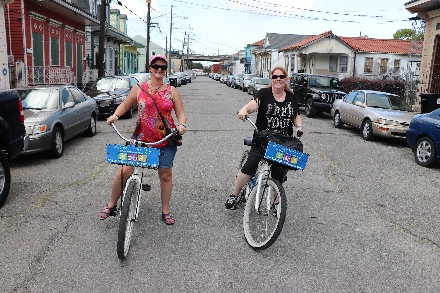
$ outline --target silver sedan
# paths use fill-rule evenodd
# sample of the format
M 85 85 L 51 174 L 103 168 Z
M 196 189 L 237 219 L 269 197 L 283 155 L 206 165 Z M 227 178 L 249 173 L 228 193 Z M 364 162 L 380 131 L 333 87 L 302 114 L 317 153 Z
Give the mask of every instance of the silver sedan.
M 341 129 L 344 124 L 351 125 L 355 127 L 360 128 L 362 137 L 366 140 L 374 140 L 374 136 L 389 137 L 406 139 L 406 131 L 414 115 L 410 106 L 402 99 L 398 96 L 390 93 L 367 90 L 357 90 L 349 93 L 342 99 L 335 101 L 332 106 L 331 113 L 334 118 L 334 126 Z
M 23 106 L 26 132 L 30 138 L 29 146 L 25 154 L 47 151 L 49 156 L 54 158 L 58 158 L 62 156 L 64 151 L 64 142 L 80 133 L 84 133 L 88 136 L 94 136 L 96 133 L 96 122 L 98 115 L 98 109 L 95 100 L 89 97 L 73 85 L 48 85 L 46 86 L 40 86 L 20 88 L 17 89 Z

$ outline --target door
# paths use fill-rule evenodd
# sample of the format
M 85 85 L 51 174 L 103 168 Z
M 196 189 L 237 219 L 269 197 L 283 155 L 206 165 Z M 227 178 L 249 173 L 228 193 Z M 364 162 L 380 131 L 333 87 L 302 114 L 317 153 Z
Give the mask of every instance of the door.
M 86 98 L 82 92 L 78 89 L 74 87 L 70 87 L 69 90 L 72 96 L 74 97 L 75 101 L 75 109 L 78 114 L 77 119 L 78 126 L 77 131 L 77 132 L 81 132 L 85 130 L 89 125 L 91 114 L 91 109 L 92 105 L 90 103 Z
M 75 135 L 79 131 L 80 127 L 79 123 L 77 123 L 78 119 L 77 117 L 79 114 L 78 107 L 74 106 L 76 107 L 70 108 L 62 109 L 60 120 L 64 127 L 64 139 L 65 141 L 69 139 Z M 63 87 L 60 94 L 62 99 L 62 108 L 69 102 L 76 102 L 73 96 L 67 88 Z
M 43 41 L 43 34 L 38 33 L 36 32 L 32 32 L 32 48 L 33 52 L 32 56 L 33 60 L 33 79 L 32 83 L 35 84 L 44 84 L 45 82 L 44 69 L 44 54 L 43 50 L 44 46 Z

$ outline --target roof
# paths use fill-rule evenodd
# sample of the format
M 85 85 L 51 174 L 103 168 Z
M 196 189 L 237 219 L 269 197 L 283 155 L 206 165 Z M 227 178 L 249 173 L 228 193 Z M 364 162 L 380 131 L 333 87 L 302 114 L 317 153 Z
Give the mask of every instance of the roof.
M 264 39 L 262 39 L 258 41 L 250 45 L 254 46 L 257 46 L 257 48 L 261 47 L 264 43 Z
M 262 47 L 257 49 L 273 49 L 278 50 L 285 47 L 290 45 L 301 41 L 307 38 L 313 36 L 311 35 L 307 35 L 287 34 L 267 33 Z
M 328 31 L 318 35 L 308 37 L 296 43 L 290 45 L 279 50 L 279 52 L 285 51 L 297 48 L 308 45 L 323 38 L 325 38 L 330 35 L 334 35 L 331 30 L 329 31 Z
M 359 52 L 382 53 L 398 54 L 407 55 L 413 53 L 421 55 L 422 41 L 415 41 L 407 40 L 383 39 L 364 38 L 354 37 L 340 37 L 340 39 L 346 43 L 355 50 Z M 416 48 L 416 52 L 411 52 L 412 48 Z

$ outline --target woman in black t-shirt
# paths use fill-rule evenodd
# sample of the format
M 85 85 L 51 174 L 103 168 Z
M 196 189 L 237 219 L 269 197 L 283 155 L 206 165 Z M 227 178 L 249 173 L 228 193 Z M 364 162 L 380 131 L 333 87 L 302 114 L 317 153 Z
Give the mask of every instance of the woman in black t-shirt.
M 281 67 L 275 67 L 271 72 L 271 87 L 259 90 L 254 98 L 238 112 L 238 118 L 245 121 L 246 116 L 258 110 L 256 124 L 258 131 L 266 130 L 272 130 L 287 136 L 293 136 L 294 126 L 297 133 L 300 129 L 302 132 L 302 122 L 299 111 L 299 106 L 295 97 L 291 91 L 287 83 L 287 73 L 285 69 Z M 237 201 L 239 192 L 256 173 L 261 156 L 261 149 L 252 145 L 247 159 L 238 175 L 237 179 L 233 192 L 228 198 L 225 204 L 226 209 L 236 209 L 238 203 Z M 272 165 L 272 177 L 282 183 L 286 180 L 287 169 L 280 166 Z

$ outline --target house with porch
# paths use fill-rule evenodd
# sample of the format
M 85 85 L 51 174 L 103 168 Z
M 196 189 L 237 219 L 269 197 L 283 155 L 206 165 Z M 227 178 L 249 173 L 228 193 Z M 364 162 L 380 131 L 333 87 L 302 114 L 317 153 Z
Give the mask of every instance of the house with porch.
M 278 51 L 281 49 L 301 41 L 311 36 L 309 35 L 283 34 L 267 33 L 262 44 L 251 51 L 255 61 L 255 70 L 254 74 L 263 77 L 268 77 L 272 68 L 276 66 L 285 66 L 284 53 Z
M 309 37 L 285 47 L 278 51 L 283 54 L 283 65 L 289 73 L 304 72 L 314 74 L 318 74 L 334 76 L 340 79 L 347 77 L 384 78 L 408 78 L 408 71 L 413 79 L 418 77 L 421 58 L 420 42 L 416 42 L 405 40 L 376 39 L 363 37 L 342 37 L 336 36 L 332 31 L 328 31 L 321 34 Z
M 56 83 L 81 83 L 86 65 L 85 55 L 86 37 L 86 26 L 98 24 L 99 20 L 88 12 L 84 11 L 68 2 L 59 0 L 40 1 L 24 0 L 22 1 L 14 1 L 4 8 L 5 28 L 7 39 L 7 50 L 10 62 L 11 80 L 11 87 L 30 85 Z

